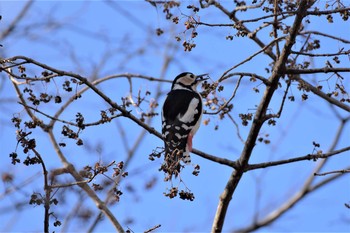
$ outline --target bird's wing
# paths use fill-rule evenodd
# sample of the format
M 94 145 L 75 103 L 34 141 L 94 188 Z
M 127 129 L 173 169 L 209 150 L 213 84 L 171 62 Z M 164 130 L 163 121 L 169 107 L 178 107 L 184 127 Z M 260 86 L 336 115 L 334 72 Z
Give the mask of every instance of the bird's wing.
M 177 149 L 185 151 L 188 136 L 197 121 L 199 120 L 202 109 L 202 105 L 201 100 L 199 94 L 185 90 L 174 90 L 169 93 L 167 97 L 163 106 L 162 113 L 162 133 L 165 140 L 165 146 L 170 152 L 177 148 Z
M 170 123 L 174 123 L 178 117 L 182 118 L 187 122 L 192 119 L 197 121 L 200 115 L 200 112 L 191 111 L 191 109 L 195 109 L 199 104 L 200 111 L 202 107 L 201 104 L 200 97 L 197 93 L 185 90 L 172 90 L 168 95 L 163 106 L 163 119 Z

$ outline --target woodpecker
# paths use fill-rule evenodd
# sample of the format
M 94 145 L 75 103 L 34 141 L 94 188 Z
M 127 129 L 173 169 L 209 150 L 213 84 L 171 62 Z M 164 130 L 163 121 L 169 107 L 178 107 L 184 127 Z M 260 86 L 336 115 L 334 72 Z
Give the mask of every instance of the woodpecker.
M 204 77 L 209 74 L 195 75 L 189 72 L 185 72 L 177 75 L 172 84 L 171 90 L 168 94 L 162 108 L 162 134 L 165 145 L 165 162 L 162 169 L 170 175 L 170 179 L 173 174 L 177 176 L 180 170 L 180 159 L 186 164 L 191 164 L 191 159 L 189 154 L 192 150 L 192 139 L 200 125 L 202 114 L 202 105 L 203 107 L 201 96 L 197 90 L 197 87 L 200 82 L 209 79 Z

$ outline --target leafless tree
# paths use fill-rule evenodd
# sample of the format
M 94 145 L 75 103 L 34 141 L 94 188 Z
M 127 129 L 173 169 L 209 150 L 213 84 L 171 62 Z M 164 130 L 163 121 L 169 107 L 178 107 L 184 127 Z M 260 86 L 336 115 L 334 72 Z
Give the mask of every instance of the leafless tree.
M 227 156 L 194 149 L 192 153 L 218 166 L 214 168 L 217 173 L 221 165 L 231 171 L 222 191 L 212 223 L 211 232 L 221 232 L 228 217 L 228 210 L 243 177 L 258 170 L 267 171 L 271 169 L 284 168 L 303 161 L 312 161 L 304 165 L 310 171 L 302 185 L 281 203 L 265 213 L 258 208 L 249 223 L 245 226 L 229 229 L 235 232 L 250 232 L 270 225 L 301 202 L 307 195 L 312 195 L 319 189 L 347 175 L 350 170 L 350 164 L 340 164 L 337 169 L 328 170 L 327 164 L 349 154 L 350 93 L 349 68 L 350 40 L 341 36 L 328 33 L 326 29 L 335 25 L 340 28 L 346 28 L 350 10 L 344 1 L 331 1 L 327 2 L 310 0 L 291 1 L 263 0 L 226 2 L 213 0 L 202 0 L 188 4 L 184 2 L 146 0 L 143 5 L 153 9 L 167 26 L 150 28 L 131 11 L 112 1 L 103 2 L 105 7 L 123 16 L 147 35 L 145 42 L 138 45 L 133 45 L 127 34 L 117 46 L 107 34 L 92 31 L 69 22 L 79 16 L 75 14 L 57 19 L 48 14 L 45 21 L 29 21 L 30 13 L 35 3 L 29 0 L 14 18 L 0 33 L 0 39 L 3 46 L 1 54 L 1 85 L 13 85 L 12 98 L 1 100 L 4 122 L 11 120 L 16 131 L 15 135 L 5 136 L 17 144 L 10 154 L 10 160 L 4 162 L 23 167 L 31 173 L 20 181 L 12 171 L 2 171 L 2 179 L 6 187 L 0 195 L 0 200 L 22 191 L 27 199 L 13 203 L 17 209 L 26 208 L 30 205 L 38 205 L 43 207 L 44 232 L 49 232 L 52 225 L 68 232 L 74 219 L 79 219 L 88 223 L 87 232 L 94 232 L 105 216 L 119 233 L 133 231 L 132 222 L 124 225 L 112 209 L 125 198 L 120 184 L 134 176 L 142 177 L 145 169 L 155 175 L 146 184 L 146 189 L 153 189 L 161 174 L 154 165 L 151 171 L 144 166 L 128 171 L 138 156 L 148 156 L 150 160 L 161 162 L 162 148 L 145 151 L 143 144 L 146 137 L 150 137 L 161 147 L 162 137 L 155 125 L 159 118 L 161 100 L 169 88 L 169 72 L 174 67 L 187 69 L 186 64 L 177 55 L 185 52 L 192 59 L 200 63 L 203 58 L 193 54 L 200 42 L 210 46 L 211 41 L 197 42 L 202 38 L 225 29 L 229 34 L 219 40 L 227 42 L 243 41 L 247 45 L 257 49 L 251 55 L 236 53 L 234 59 L 217 64 L 219 76 L 211 75 L 211 81 L 203 83 L 202 94 L 205 105 L 204 125 L 210 126 L 212 120 L 217 122 L 213 131 L 220 129 L 221 125 L 228 122 L 231 128 L 231 146 L 238 141 L 243 146 L 239 149 L 229 151 Z M 286 128 L 279 122 L 288 119 L 286 112 L 293 107 L 308 104 L 310 111 L 318 112 L 316 105 L 321 99 L 326 106 L 324 111 L 332 115 L 332 124 L 339 124 L 335 135 L 329 135 L 330 146 L 326 150 L 317 140 L 319 132 L 314 132 L 315 141 L 307 141 L 313 151 L 307 154 L 293 147 L 292 156 L 276 155 L 269 159 L 258 150 L 257 146 L 277 147 L 279 142 L 269 139 L 269 130 Z M 57 44 L 57 52 L 77 68 L 71 72 L 36 57 L 9 53 L 9 41 L 25 37 L 29 41 L 35 39 L 49 46 Z M 74 30 L 82 36 L 94 38 L 105 45 L 106 49 L 97 62 L 91 62 L 87 66 L 80 58 L 80 50 L 73 50 L 73 45 L 64 42 L 59 43 L 41 32 L 49 29 L 52 34 L 65 30 Z M 119 134 L 114 137 L 123 147 L 118 150 L 120 160 L 111 159 L 100 155 L 107 153 L 97 139 L 97 133 L 85 133 L 106 131 L 111 127 Z M 127 63 L 135 57 L 148 59 L 154 51 L 162 52 L 158 74 L 153 76 L 136 69 L 128 69 Z M 170 188 L 163 194 L 171 199 L 175 197 L 192 201 L 206 191 L 206 186 L 200 193 L 194 193 L 180 174 L 178 186 L 168 181 Z M 98 161 L 87 163 L 85 159 L 74 158 L 74 154 L 81 147 L 100 156 Z M 322 19 L 326 22 L 323 30 L 314 29 L 313 22 Z M 147 227 L 144 232 L 164 230 L 161 223 Z M 111 85 L 127 87 L 127 94 L 108 89 Z M 199 176 L 206 171 L 197 164 L 193 170 L 193 175 Z M 244 96 L 252 96 L 256 104 L 245 105 Z M 138 87 L 140 83 L 155 84 L 149 91 Z M 215 22 L 206 12 L 220 16 L 221 22 Z M 111 68 L 110 60 L 118 59 L 118 66 Z M 83 204 L 90 200 L 95 204 L 95 209 Z M 79 200 L 75 204 L 68 200 L 72 195 Z M 34 188 L 40 181 L 43 188 L 39 191 Z M 303 128 L 296 126 L 299 135 L 303 135 Z M 7 213 L 6 206 L 2 206 L 2 214 Z M 92 98 L 94 107 L 87 107 Z M 129 184 L 129 193 L 135 192 Z M 172 35 L 170 39 L 164 39 L 167 34 Z M 258 62 L 260 68 L 252 69 Z M 350 203 L 342 203 L 347 209 Z M 23 190 L 33 189 L 30 194 Z M 130 42 L 129 50 L 124 46 Z M 183 167 L 182 172 L 191 168 Z M 331 48 L 330 43 L 338 45 Z

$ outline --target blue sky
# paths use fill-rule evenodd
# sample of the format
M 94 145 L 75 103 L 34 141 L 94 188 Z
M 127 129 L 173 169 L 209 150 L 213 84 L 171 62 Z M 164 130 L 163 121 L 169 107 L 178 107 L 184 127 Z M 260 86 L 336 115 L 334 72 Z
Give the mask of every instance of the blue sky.
M 104 56 L 111 54 L 96 75 L 97 79 L 108 75 L 129 72 L 157 77 L 161 74 L 165 56 L 174 56 L 164 77 L 170 81 L 179 73 L 186 71 L 197 73 L 209 73 L 212 81 L 217 80 L 224 71 L 259 50 L 255 44 L 245 38 L 235 38 L 231 41 L 224 38 L 228 35 L 236 33 L 233 28 L 198 28 L 198 37 L 194 40 L 197 45 L 190 53 L 184 52 L 181 43 L 175 43 L 174 36 L 189 37 L 190 33 L 183 34 L 184 28 L 181 23 L 175 25 L 165 19 L 162 10 L 142 1 L 116 1 L 117 10 L 103 1 L 37 1 L 12 37 L 0 42 L 3 46 L 2 56 L 24 55 L 57 68 L 90 76 Z M 135 232 L 143 231 L 158 224 L 162 225 L 160 231 L 173 231 L 202 232 L 209 231 L 220 195 L 232 170 L 225 166 L 213 163 L 192 154 L 192 160 L 201 166 L 200 176 L 191 176 L 191 166 L 183 170 L 182 177 L 195 196 L 195 202 L 186 202 L 177 198 L 170 200 L 162 195 L 170 185 L 162 181 L 163 176 L 158 170 L 162 160 L 148 161 L 148 155 L 157 147 L 162 146 L 162 141 L 147 132 L 128 167 L 129 176 L 122 181 L 120 188 L 124 193 L 119 203 L 111 208 L 125 228 L 129 227 Z M 339 123 L 327 102 L 309 92 L 309 101 L 302 101 L 296 85 L 292 85 L 291 90 L 296 97 L 296 102 L 286 102 L 282 116 L 275 127 L 265 125 L 260 134 L 272 141 L 270 145 L 256 144 L 250 163 L 272 161 L 306 155 L 313 152 L 313 141 L 320 143 L 324 152 L 330 147 Z M 249 225 L 257 211 L 261 218 L 290 198 L 301 186 L 317 164 L 311 161 L 302 162 L 248 172 L 242 179 L 230 204 L 224 230 L 229 231 Z M 349 225 L 342 219 L 349 221 L 349 210 L 343 206 L 350 201 L 350 184 L 348 174 L 311 194 L 273 224 L 259 232 L 291 232 L 350 231 Z M 76 167 L 81 168 L 87 164 L 92 165 L 98 161 L 108 162 L 125 160 L 126 156 L 124 145 L 118 130 L 118 125 L 124 129 L 128 142 L 131 146 L 141 132 L 138 126 L 129 120 L 119 118 L 112 123 L 85 129 L 81 135 L 85 144 L 81 147 L 76 147 L 74 142 L 60 135 L 62 124 L 57 124 L 55 130 L 58 141 L 66 142 L 68 146 L 62 150 Z M 210 154 L 235 160 L 239 157 L 244 144 L 238 139 L 236 128 L 227 117 L 221 121 L 216 116 L 204 116 L 203 119 L 210 118 L 210 125 L 202 125 L 194 140 L 194 147 Z M 40 166 L 28 168 L 23 165 L 12 166 L 8 155 L 16 148 L 15 130 L 10 121 L 14 113 L 26 117 L 22 107 L 12 102 L 1 102 L 0 134 L 2 162 L 0 166 L 1 172 L 10 171 L 15 174 L 18 183 L 40 172 Z M 1 222 L 10 223 L 0 227 L 0 231 L 41 231 L 42 225 L 43 207 L 28 206 L 21 212 L 12 211 L 8 214 L 0 214 Z M 253 113 L 263 93 L 264 85 L 258 86 L 260 93 L 255 93 L 251 90 L 258 84 L 244 80 L 234 100 L 233 118 L 239 124 L 240 134 L 244 140 L 249 132 L 250 123 L 246 128 L 240 124 L 239 113 Z M 74 121 L 76 112 L 82 112 L 88 122 L 98 119 L 100 111 L 109 107 L 89 90 L 63 114 L 62 118 Z M 331 25 L 323 18 L 312 17 L 309 30 L 320 30 L 349 39 L 349 28 L 344 22 Z M 37 128 L 32 134 L 37 136 L 38 149 L 42 152 L 49 168 L 57 168 L 61 165 L 46 135 Z M 114 79 L 98 86 L 110 97 L 120 104 L 120 98 L 129 94 L 128 82 L 124 79 Z M 0 6 L 0 28 L 4 28 L 18 13 L 26 2 L 16 1 L 1 1 Z M 252 72 L 268 77 L 263 68 L 271 61 L 261 54 L 235 71 Z M 215 8 L 199 11 L 200 20 L 213 23 L 231 23 Z M 329 160 L 323 172 L 341 169 L 350 164 L 349 151 Z M 150 101 L 158 83 L 141 80 L 133 80 L 133 93 L 151 91 Z M 80 201 L 75 193 L 52 210 L 60 216 Z M 12 86 L 1 74 L 1 99 L 12 99 L 16 96 Z M 18 193 L 0 200 L 0 209 L 24 198 L 24 194 Z M 319 53 L 333 51 L 345 45 L 326 39 Z M 38 177 L 35 182 L 23 189 L 26 194 L 42 191 L 42 178 Z M 228 99 L 233 90 L 237 79 L 224 82 L 225 90 L 218 96 Z M 80 223 L 73 221 L 66 230 L 71 231 L 86 231 L 92 222 Z M 349 146 L 350 127 L 348 123 L 336 149 Z M 305 77 L 309 82 L 320 81 L 326 89 L 328 75 L 319 74 Z M 271 112 L 277 112 L 283 93 L 282 89 L 277 91 L 271 105 Z M 96 232 L 113 232 L 114 228 L 107 219 L 97 226 Z M 52 93 L 57 92 L 57 87 L 38 83 L 36 90 L 48 90 Z M 175 13 L 192 14 L 185 6 L 198 3 L 194 1 L 187 1 Z M 153 189 L 145 191 L 144 184 L 155 177 L 158 181 Z M 161 86 L 162 93 L 159 104 L 163 102 L 166 93 L 170 88 L 169 82 Z M 51 20 L 62 22 L 60 31 L 45 24 Z M 152 120 L 151 125 L 160 131 L 160 115 Z M 314 67 L 324 67 L 324 59 L 314 59 Z M 60 106 L 52 105 L 41 108 L 51 113 Z M 159 37 L 155 36 L 156 27 L 164 29 L 165 33 Z M 148 108 L 145 104 L 142 109 L 130 108 L 135 115 Z M 34 67 L 28 67 L 28 72 L 35 74 L 42 71 Z M 268 42 L 271 38 L 261 32 L 261 40 Z M 103 151 L 99 154 L 95 149 L 96 145 L 101 145 Z M 87 207 L 95 208 L 91 200 L 86 200 Z M 97 177 L 96 183 L 103 181 L 104 177 Z M 344 59 L 343 66 L 349 66 L 349 61 Z M 130 184 L 136 192 L 127 191 Z M 343 116 L 349 115 L 343 111 L 337 110 Z M 70 181 L 68 175 L 60 181 Z M 304 41 L 297 40 L 296 48 Z M 135 219 L 132 223 L 126 223 L 129 218 Z M 14 217 L 18 224 L 10 224 Z M 219 130 L 214 130 L 215 124 L 219 124 Z M 52 226 L 50 230 L 62 231 Z M 242 18 L 252 16 L 243 13 Z M 319 177 L 315 181 L 320 181 L 326 177 Z M 0 188 L 0 194 L 6 189 Z M 22 29 L 27 29 L 25 36 Z M 69 97 L 60 90 L 64 97 Z M 332 78 L 328 83 L 332 85 Z

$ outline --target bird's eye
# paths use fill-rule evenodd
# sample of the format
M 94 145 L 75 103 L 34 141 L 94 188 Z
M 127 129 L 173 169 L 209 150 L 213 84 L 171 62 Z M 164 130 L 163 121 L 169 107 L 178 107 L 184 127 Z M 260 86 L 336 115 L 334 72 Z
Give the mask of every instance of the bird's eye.
M 190 76 L 193 80 L 194 76 L 193 73 L 192 75 L 191 73 Z

